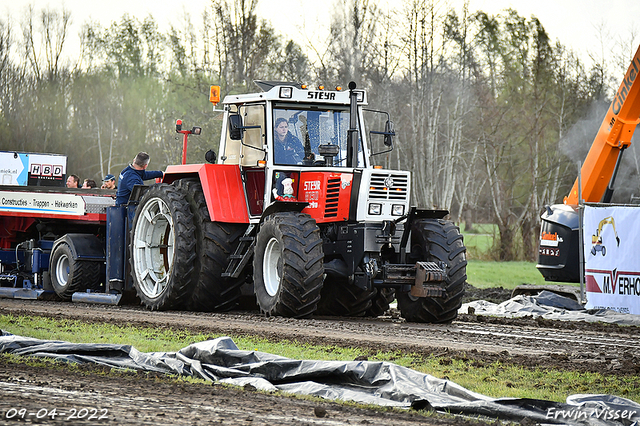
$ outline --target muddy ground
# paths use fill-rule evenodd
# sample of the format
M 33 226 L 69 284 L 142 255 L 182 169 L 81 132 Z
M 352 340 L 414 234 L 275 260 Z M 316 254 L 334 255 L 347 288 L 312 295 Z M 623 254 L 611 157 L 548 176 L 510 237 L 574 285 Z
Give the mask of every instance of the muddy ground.
M 252 312 L 234 312 L 223 314 L 180 312 L 149 312 L 134 306 L 112 306 L 0 299 L 0 314 L 27 315 L 32 314 L 93 322 L 182 329 L 213 335 L 256 335 L 276 340 L 287 339 L 302 342 L 364 348 L 373 354 L 379 350 L 394 350 L 428 356 L 433 354 L 446 358 L 471 360 L 475 366 L 488 365 L 498 360 L 528 367 L 542 367 L 579 371 L 605 372 L 611 375 L 627 376 L 640 374 L 640 327 L 538 320 L 528 318 L 512 320 L 465 315 L 448 325 L 414 324 L 404 322 L 395 311 L 376 319 L 333 318 L 319 317 L 303 320 L 265 318 Z M 426 417 L 420 412 L 405 412 L 360 408 L 323 401 L 308 400 L 263 394 L 254 390 L 188 383 L 150 374 L 117 373 L 107 376 L 101 368 L 85 366 L 72 369 L 62 366 L 47 368 L 10 363 L 0 358 L 0 424 L 13 424 L 20 416 L 20 409 L 25 408 L 23 422 L 48 424 L 143 424 L 176 425 L 225 424 L 324 425 L 359 424 L 404 425 L 425 424 L 458 425 L 479 423 L 467 419 L 451 417 Z M 480 298 L 497 302 L 508 299 L 511 291 L 497 289 L 481 290 L 470 288 L 466 297 L 471 300 Z M 53 409 L 62 414 L 50 416 Z M 49 416 L 38 420 L 38 414 Z
M 101 368 L 89 366 L 70 369 L 63 366 L 52 368 L 35 367 L 24 364 L 9 364 L 0 359 L 0 424 L 16 424 L 20 422 L 51 425 L 103 424 L 124 425 L 253 425 L 399 425 L 448 425 L 483 424 L 449 416 L 426 417 L 421 412 L 366 409 L 331 402 L 265 394 L 251 389 L 242 389 L 172 380 L 153 374 L 129 374 L 125 373 L 105 375 Z

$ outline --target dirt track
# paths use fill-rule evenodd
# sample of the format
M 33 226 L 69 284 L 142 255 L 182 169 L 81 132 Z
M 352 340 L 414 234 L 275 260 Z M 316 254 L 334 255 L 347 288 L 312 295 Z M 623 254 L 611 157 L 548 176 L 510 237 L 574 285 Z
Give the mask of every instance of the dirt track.
M 315 344 L 331 344 L 369 349 L 373 353 L 382 349 L 474 360 L 476 365 L 490 364 L 498 360 L 527 367 L 538 366 L 568 370 L 605 372 L 611 375 L 640 375 L 640 328 L 597 324 L 538 321 L 531 319 L 510 320 L 494 319 L 464 315 L 450 325 L 409 324 L 394 316 L 375 319 L 317 318 L 302 320 L 263 317 L 254 313 L 240 312 L 217 314 L 178 312 L 151 312 L 128 306 L 123 307 L 0 299 L 0 314 L 25 315 L 29 314 L 94 322 L 183 329 L 214 335 L 257 335 L 273 339 L 286 339 Z M 345 424 L 348 420 L 357 424 L 390 424 L 392 419 L 395 424 L 429 424 L 433 421 L 411 413 L 391 414 L 376 410 L 361 410 L 330 403 L 319 403 L 200 385 L 175 384 L 153 376 L 144 380 L 131 376 L 117 378 L 75 373 L 71 376 L 64 370 L 41 369 L 0 363 L 0 413 L 4 422 L 8 408 L 29 406 L 30 410 L 86 408 L 109 409 L 110 420 L 120 424 L 199 424 L 221 422 L 231 424 Z M 44 424 L 70 424 L 60 415 L 53 423 L 49 417 Z M 436 424 L 463 424 L 465 420 L 438 420 Z
M 117 377 L 100 375 L 100 368 L 84 367 L 71 372 L 66 368 L 39 368 L 25 365 L 7 364 L 0 360 L 0 424 L 16 424 L 15 420 L 52 425 L 91 424 L 148 425 L 197 425 L 216 424 L 239 425 L 292 425 L 393 424 L 401 426 L 418 425 L 453 425 L 470 424 L 454 419 L 428 419 L 415 412 L 386 412 L 382 410 L 369 410 L 346 406 L 330 402 L 318 402 L 263 394 L 249 389 L 243 390 L 219 386 L 177 382 L 153 375 L 142 378 L 138 375 L 124 375 Z M 25 408 L 26 412 L 22 415 L 11 408 L 19 410 Z M 37 419 L 39 413 L 45 418 Z

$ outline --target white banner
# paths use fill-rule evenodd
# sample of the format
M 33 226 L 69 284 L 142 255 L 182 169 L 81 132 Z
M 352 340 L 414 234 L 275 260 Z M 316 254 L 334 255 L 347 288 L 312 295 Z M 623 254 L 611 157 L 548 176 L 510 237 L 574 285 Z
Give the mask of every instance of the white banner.
M 585 206 L 583 226 L 587 309 L 609 309 L 622 313 L 640 314 L 640 207 L 618 206 Z
M 85 211 L 85 203 L 82 197 L 76 194 L 48 193 L 25 192 L 19 191 L 14 192 L 0 191 L 0 211 L 7 212 L 39 213 L 46 214 L 84 215 Z

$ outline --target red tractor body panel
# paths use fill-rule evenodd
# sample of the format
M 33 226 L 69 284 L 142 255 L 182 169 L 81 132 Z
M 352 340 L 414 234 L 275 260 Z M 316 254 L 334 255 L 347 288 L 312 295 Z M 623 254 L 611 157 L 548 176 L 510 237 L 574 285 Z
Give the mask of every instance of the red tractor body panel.
M 312 172 L 300 172 L 300 179 L 297 189 L 297 201 L 308 202 L 309 206 L 302 211 L 308 214 L 315 219 L 317 223 L 348 221 L 349 215 L 353 175 L 352 173 L 321 172 Z
M 198 177 L 201 182 L 211 221 L 231 223 L 249 223 L 246 198 L 243 187 L 240 170 L 237 165 L 207 164 L 195 164 L 191 165 L 175 165 L 167 167 L 163 181 L 167 183 L 193 175 Z

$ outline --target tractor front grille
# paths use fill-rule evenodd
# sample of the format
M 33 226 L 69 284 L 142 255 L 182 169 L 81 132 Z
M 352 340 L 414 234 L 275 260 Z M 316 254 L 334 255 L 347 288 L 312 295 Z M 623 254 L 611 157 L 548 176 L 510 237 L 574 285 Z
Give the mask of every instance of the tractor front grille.
M 408 197 L 409 179 L 408 175 L 390 172 L 388 173 L 372 173 L 371 178 L 369 192 L 369 200 L 387 200 L 401 202 L 407 201 Z

